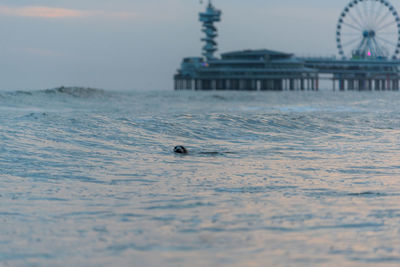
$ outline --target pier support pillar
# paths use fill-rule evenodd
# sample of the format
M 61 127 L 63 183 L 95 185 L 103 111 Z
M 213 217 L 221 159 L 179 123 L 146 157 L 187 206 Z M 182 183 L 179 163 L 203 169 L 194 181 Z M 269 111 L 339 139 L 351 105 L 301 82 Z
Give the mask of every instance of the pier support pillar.
M 339 81 L 339 90 L 341 91 L 345 91 L 345 80 L 341 78 Z
M 251 90 L 253 91 L 257 91 L 257 81 L 253 79 L 251 81 Z
M 225 90 L 225 80 L 223 79 L 220 79 L 216 80 L 216 90 Z
M 243 79 L 242 81 L 241 88 L 239 89 L 248 91 L 255 90 L 255 81 L 251 79 Z
M 361 79 L 359 79 L 358 82 L 359 85 L 358 90 L 361 91 L 365 90 L 365 80 Z
M 348 80 L 348 90 L 354 90 L 355 88 L 355 81 L 353 79 L 349 79 L 351 80 Z
M 290 79 L 289 84 L 289 88 L 292 92 L 295 88 L 294 87 L 294 79 Z
M 265 79 L 263 80 L 262 81 L 262 88 L 260 88 L 264 91 L 271 90 L 272 88 L 270 86 L 270 80 Z
M 261 81 L 261 90 L 264 91 L 268 90 L 268 80 L 264 79 L 262 80 Z
M 375 82 L 375 90 L 378 91 L 380 90 L 380 80 L 376 79 Z
M 245 81 L 242 79 L 240 79 L 239 82 L 239 88 L 237 89 L 242 90 L 245 88 Z
M 228 79 L 226 81 L 226 88 L 227 90 L 231 90 L 231 81 L 232 80 Z
M 234 90 L 238 90 L 239 88 L 239 80 L 237 79 L 232 79 L 231 82 L 232 82 L 231 85 L 231 89 Z
M 399 80 L 395 79 L 394 81 L 393 79 L 393 89 L 394 91 L 398 91 L 399 89 Z
M 273 81 L 274 87 L 273 85 L 274 89 L 274 90 L 279 91 L 283 90 L 282 89 L 282 80 L 280 79 L 276 79 Z
M 202 81 L 202 85 L 203 83 L 202 89 L 205 90 L 211 90 L 211 80 L 205 79 L 203 80 Z

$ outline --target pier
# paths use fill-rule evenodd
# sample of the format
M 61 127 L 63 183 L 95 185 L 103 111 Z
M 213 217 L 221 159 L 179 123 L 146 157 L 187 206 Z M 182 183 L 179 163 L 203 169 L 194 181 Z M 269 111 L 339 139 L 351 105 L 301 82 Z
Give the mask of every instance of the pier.
M 258 91 L 302 91 L 307 90 L 318 91 L 322 82 L 325 89 L 345 91 L 350 90 L 372 90 L 376 91 L 391 90 L 398 91 L 400 84 L 400 60 L 396 58 L 400 51 L 400 20 L 394 7 L 386 0 L 376 1 L 389 10 L 387 14 L 392 15 L 393 23 L 390 19 L 383 18 L 384 26 L 378 25 L 372 28 L 362 28 L 355 30 L 359 26 L 352 26 L 345 21 L 347 17 L 354 19 L 351 9 L 356 5 L 361 5 L 361 1 L 353 0 L 345 8 L 338 21 L 336 36 L 339 57 L 311 58 L 297 57 L 293 54 L 265 49 L 259 50 L 245 50 L 222 53 L 219 58 L 214 55 L 218 49 L 216 40 L 218 33 L 214 23 L 220 22 L 222 12 L 214 7 L 210 0 L 204 12 L 199 14 L 199 20 L 203 23 L 204 43 L 202 57 L 192 57 L 184 58 L 174 77 L 175 90 L 235 90 Z M 392 29 L 395 42 L 379 36 L 379 30 L 384 30 L 386 35 Z M 342 38 L 353 34 L 356 39 L 348 41 Z M 347 49 L 351 52 L 346 52 L 346 48 L 352 42 L 355 47 Z M 350 32 L 345 28 L 350 25 Z
M 198 90 L 242 90 L 257 91 L 272 90 L 276 91 L 289 90 L 318 90 L 318 72 L 313 69 L 305 67 L 305 62 L 297 59 L 291 54 L 282 53 L 268 50 L 249 50 L 222 54 L 220 59 L 206 61 L 201 58 L 188 58 L 184 59 L 180 73 L 175 76 L 175 90 L 191 89 Z

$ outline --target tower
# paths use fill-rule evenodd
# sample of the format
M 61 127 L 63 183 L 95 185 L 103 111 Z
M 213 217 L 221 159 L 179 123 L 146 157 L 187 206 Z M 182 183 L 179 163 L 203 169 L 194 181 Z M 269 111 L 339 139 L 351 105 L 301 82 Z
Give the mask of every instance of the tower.
M 218 36 L 217 32 L 217 28 L 214 26 L 214 22 L 218 22 L 221 21 L 221 11 L 216 9 L 212 4 L 211 0 L 209 0 L 207 7 L 205 12 L 199 14 L 199 20 L 203 23 L 203 27 L 202 31 L 205 33 L 206 37 L 201 39 L 205 44 L 203 48 L 203 52 L 202 54 L 206 59 L 208 61 L 215 59 L 214 54 L 217 50 L 217 43 L 214 39 Z

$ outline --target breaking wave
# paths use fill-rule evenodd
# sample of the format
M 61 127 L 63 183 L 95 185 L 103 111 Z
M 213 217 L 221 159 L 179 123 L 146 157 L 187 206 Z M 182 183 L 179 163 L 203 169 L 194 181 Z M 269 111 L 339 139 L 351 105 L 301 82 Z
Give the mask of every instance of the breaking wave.
M 68 87 L 63 86 L 49 89 L 37 90 L 21 90 L 10 92 L 6 91 L 0 93 L 0 99 L 3 98 L 3 99 L 13 97 L 41 96 L 46 95 L 57 96 L 55 95 L 69 96 L 77 98 L 88 98 L 102 96 L 106 94 L 105 90 L 101 89 L 86 87 Z
M 43 92 L 47 94 L 56 94 L 67 95 L 80 98 L 80 97 L 89 98 L 95 96 L 104 95 L 105 91 L 101 89 L 92 88 L 86 87 L 66 87 L 63 86 L 51 89 L 47 89 L 39 92 Z

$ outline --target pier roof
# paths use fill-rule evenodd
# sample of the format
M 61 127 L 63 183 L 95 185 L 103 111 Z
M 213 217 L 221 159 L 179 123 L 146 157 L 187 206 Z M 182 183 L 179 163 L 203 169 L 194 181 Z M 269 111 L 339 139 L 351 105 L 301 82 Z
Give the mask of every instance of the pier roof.
M 266 57 L 285 58 L 289 58 L 293 56 L 293 54 L 286 53 L 282 52 L 265 49 L 261 49 L 259 50 L 248 50 L 234 51 L 221 54 L 222 58 L 233 58 L 254 57 Z

